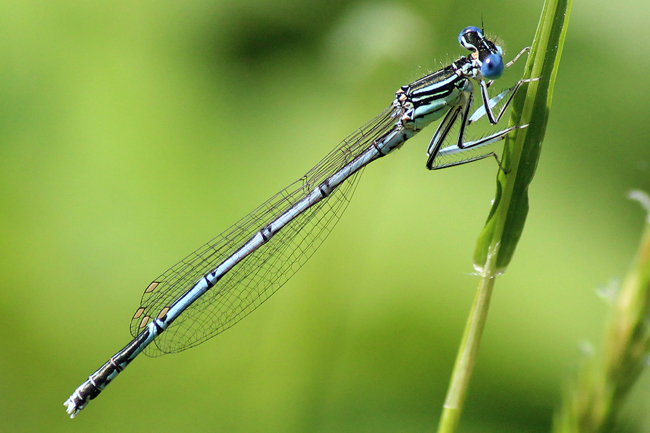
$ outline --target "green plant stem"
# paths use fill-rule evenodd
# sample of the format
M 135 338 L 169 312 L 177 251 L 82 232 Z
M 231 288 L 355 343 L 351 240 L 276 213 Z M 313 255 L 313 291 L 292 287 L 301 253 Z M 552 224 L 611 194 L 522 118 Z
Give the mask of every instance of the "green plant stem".
M 447 396 L 444 405 L 438 433 L 450 433 L 455 431 L 459 422 L 471 375 L 478 351 L 482 334 L 486 321 L 495 280 L 495 275 L 482 275 L 480 282 L 471 310 L 457 356 Z
M 528 211 L 528 188 L 535 173 L 548 120 L 553 90 L 565 37 L 572 0 L 546 0 L 524 73 L 523 79 L 536 78 L 517 94 L 513 103 L 510 125 L 529 125 L 507 137 L 504 147 L 502 163 L 506 170 L 500 170 L 497 176 L 497 189 L 496 196 L 485 226 L 478 240 L 473 262 L 481 277 L 479 287 L 468 319 L 451 378 L 439 426 L 438 433 L 454 433 L 458 426 L 486 320 L 496 276 L 504 272 L 510 262 L 522 233 Z

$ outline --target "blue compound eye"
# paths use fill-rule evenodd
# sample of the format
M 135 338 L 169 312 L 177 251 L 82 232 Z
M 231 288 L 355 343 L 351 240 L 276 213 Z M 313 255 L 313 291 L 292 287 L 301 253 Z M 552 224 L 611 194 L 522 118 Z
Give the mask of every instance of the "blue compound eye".
M 491 79 L 495 79 L 499 78 L 502 74 L 504 70 L 504 66 L 502 58 L 498 55 L 494 54 L 489 54 L 483 59 L 481 67 L 481 74 L 486 78 Z
M 474 47 L 467 41 L 467 33 L 476 33 L 479 39 L 482 39 L 483 37 L 482 31 L 477 27 L 473 26 L 469 26 L 461 31 L 458 37 L 458 41 L 460 45 L 470 50 Z

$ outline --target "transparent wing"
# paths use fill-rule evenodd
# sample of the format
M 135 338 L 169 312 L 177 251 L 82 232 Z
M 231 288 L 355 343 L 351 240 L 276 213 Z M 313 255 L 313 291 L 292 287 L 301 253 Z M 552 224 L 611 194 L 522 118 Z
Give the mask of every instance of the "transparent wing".
M 223 277 L 217 284 L 191 305 L 145 350 L 146 355 L 153 356 L 182 351 L 197 345 L 232 326 L 259 306 L 283 285 L 313 254 L 326 238 L 344 211 L 356 187 L 361 170 L 340 185 L 327 197 L 301 214 L 276 234 L 265 244 L 242 261 Z M 378 139 L 394 128 L 399 110 L 391 106 L 346 139 L 304 176 L 274 196 L 227 230 L 169 269 L 147 287 L 130 326 L 132 335 L 136 336 L 142 329 L 147 318 L 155 317 L 164 309 L 169 307 L 202 277 L 230 256 L 262 228 L 274 220 L 333 174 L 362 153 Z

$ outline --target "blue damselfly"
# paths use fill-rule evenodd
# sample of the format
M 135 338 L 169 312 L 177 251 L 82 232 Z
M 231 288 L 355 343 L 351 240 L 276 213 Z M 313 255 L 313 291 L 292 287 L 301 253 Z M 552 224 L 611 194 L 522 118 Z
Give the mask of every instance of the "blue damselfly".
M 132 319 L 130 328 L 134 339 L 79 386 L 65 403 L 68 412 L 72 418 L 94 398 L 141 352 L 153 356 L 181 351 L 199 344 L 232 326 L 255 309 L 281 287 L 319 247 L 345 210 L 364 166 L 396 149 L 432 122 L 444 116 L 428 147 L 427 169 L 437 169 L 456 165 L 495 155 L 487 146 L 505 138 L 508 133 L 527 125 L 513 126 L 472 141 L 464 141 L 466 126 L 485 115 L 491 124 L 497 124 L 521 84 L 531 80 L 523 80 L 490 99 L 487 88 L 526 51 L 521 51 L 512 61 L 504 65 L 502 50 L 477 27 L 467 27 L 459 35 L 458 42 L 472 54 L 399 89 L 392 104 L 378 116 L 347 138 L 304 176 L 274 196 L 230 228 L 165 272 L 145 289 L 141 302 Z M 474 97 L 472 80 L 479 85 L 483 105 L 470 116 Z M 501 104 L 496 116 L 491 110 Z M 479 152 L 466 157 L 468 150 Z M 458 133 L 450 133 L 457 126 Z

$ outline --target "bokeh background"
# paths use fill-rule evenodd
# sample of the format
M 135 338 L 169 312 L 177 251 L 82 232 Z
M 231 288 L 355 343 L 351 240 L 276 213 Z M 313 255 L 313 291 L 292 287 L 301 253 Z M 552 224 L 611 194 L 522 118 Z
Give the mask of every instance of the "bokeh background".
M 425 170 L 425 152 L 433 127 L 368 169 L 344 217 L 323 247 L 280 292 L 235 328 L 190 351 L 162 357 L 138 359 L 72 422 L 61 404 L 84 379 L 131 339 L 127 326 L 145 287 L 158 275 L 304 173 L 341 140 L 391 103 L 395 90 L 464 53 L 455 39 L 462 27 L 482 24 L 505 41 L 508 58 L 532 41 L 542 1 L 333 1 L 259 0 L 221 1 L 0 1 L 0 270 L 4 284 L 0 301 L 0 430 L 8 432 L 107 431 L 327 432 L 423 432 L 435 429 L 458 345 L 477 282 L 472 266 L 473 249 L 494 197 L 496 165 L 490 160 L 438 172 Z M 565 382 L 599 341 L 607 306 L 595 293 L 624 275 L 633 256 L 646 215 L 624 196 L 632 188 L 650 190 L 650 123 L 647 119 L 650 2 L 637 0 L 622 3 L 594 0 L 574 4 L 540 165 L 531 190 L 531 208 L 525 232 L 508 272 L 498 281 L 461 428 L 461 432 L 547 432 Z M 622 423 L 628 431 L 650 432 L 650 380 L 643 376 L 625 407 Z M 503 78 L 502 88 L 516 82 L 524 62 Z

